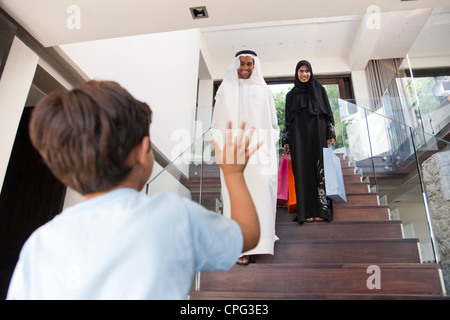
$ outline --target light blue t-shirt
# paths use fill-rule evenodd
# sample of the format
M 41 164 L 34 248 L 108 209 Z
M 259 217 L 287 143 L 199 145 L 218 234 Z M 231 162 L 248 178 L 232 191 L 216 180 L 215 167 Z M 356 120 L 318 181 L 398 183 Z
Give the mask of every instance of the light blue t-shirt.
M 237 223 L 216 213 L 209 211 L 197 204 L 174 193 L 164 192 L 152 197 L 148 197 L 132 189 L 119 189 L 86 201 L 67 209 L 32 234 L 23 247 L 10 284 L 7 299 L 186 299 L 195 273 L 202 270 L 226 270 L 232 267 L 241 253 L 243 245 L 242 233 Z

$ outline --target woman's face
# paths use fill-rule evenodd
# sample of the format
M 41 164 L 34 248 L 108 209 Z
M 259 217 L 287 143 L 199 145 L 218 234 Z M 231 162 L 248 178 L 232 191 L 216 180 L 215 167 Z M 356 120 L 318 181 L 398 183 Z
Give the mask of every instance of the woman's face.
M 298 77 L 301 82 L 304 83 L 308 82 L 310 78 L 311 74 L 310 70 L 309 69 L 306 65 L 302 65 L 298 71 Z

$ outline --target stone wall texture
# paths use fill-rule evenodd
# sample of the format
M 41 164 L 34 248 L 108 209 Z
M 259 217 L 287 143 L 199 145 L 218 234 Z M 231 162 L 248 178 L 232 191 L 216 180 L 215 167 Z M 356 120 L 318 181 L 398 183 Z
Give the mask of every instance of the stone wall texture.
M 441 261 L 442 270 L 447 293 L 450 293 L 450 150 L 441 152 L 435 154 L 422 163 L 422 168 L 423 180 L 426 190 L 433 231 L 438 248 Z

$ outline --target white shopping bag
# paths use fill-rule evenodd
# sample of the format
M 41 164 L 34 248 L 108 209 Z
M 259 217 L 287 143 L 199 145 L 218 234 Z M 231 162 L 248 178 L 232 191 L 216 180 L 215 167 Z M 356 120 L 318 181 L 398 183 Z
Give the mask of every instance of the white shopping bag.
M 347 202 L 346 197 L 345 186 L 342 172 L 341 163 L 339 157 L 333 153 L 332 146 L 327 148 L 323 148 L 323 154 L 324 172 L 325 184 L 326 196 L 335 202 L 341 203 L 343 202 Z

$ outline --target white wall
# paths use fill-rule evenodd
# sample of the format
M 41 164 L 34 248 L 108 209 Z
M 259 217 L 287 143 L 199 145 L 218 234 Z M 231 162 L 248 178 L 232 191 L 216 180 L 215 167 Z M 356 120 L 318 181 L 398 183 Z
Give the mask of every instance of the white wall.
M 369 87 L 367 75 L 365 70 L 356 70 L 351 72 L 351 78 L 354 95 L 355 100 L 357 105 L 368 109 L 372 109 L 372 104 L 370 99 L 371 95 Z
M 400 219 L 405 227 L 405 238 L 415 238 L 419 239 L 420 248 L 422 261 L 430 261 L 434 260 L 428 224 L 426 218 L 425 209 L 419 193 L 416 202 L 398 202 L 393 205 L 391 210 L 398 210 L 399 215 L 398 219 Z
M 9 161 L 17 130 L 28 94 L 30 89 L 37 65 L 39 57 L 20 40 L 16 37 L 13 42 L 0 82 L 0 177 L 0 190 L 1 190 Z
M 169 159 L 173 160 L 172 149 L 179 145 L 180 141 L 171 139 L 171 135 L 177 130 L 185 130 L 191 134 L 196 104 L 199 61 L 200 34 L 198 30 L 180 31 L 102 40 L 61 46 L 61 48 L 91 79 L 108 80 L 113 80 L 118 82 L 127 89 L 138 99 L 146 102 L 150 105 L 153 112 L 153 121 L 151 127 L 151 140 Z
M 153 112 L 153 117 L 150 132 L 152 142 L 170 160 L 174 160 L 179 153 L 192 143 L 198 83 L 201 37 L 199 30 L 186 30 L 179 31 L 102 40 L 61 46 L 61 50 L 91 79 L 116 81 L 126 88 L 136 98 L 149 104 Z M 151 184 L 150 194 L 163 190 L 177 190 L 181 187 L 175 178 L 163 175 Z M 77 203 L 81 198 L 68 188 L 66 199 L 66 206 Z M 188 175 L 188 166 L 180 163 L 179 170 Z M 163 170 L 156 163 L 152 176 Z
M 311 64 L 314 75 L 334 75 L 349 74 L 351 71 L 347 61 L 343 58 L 339 57 L 331 57 L 329 58 L 308 58 L 308 60 Z M 287 77 L 285 76 L 293 77 L 295 73 L 295 68 L 297 64 L 301 59 L 296 60 L 287 60 L 265 61 L 261 61 L 261 67 L 264 77 L 268 78 L 273 77 Z M 220 80 L 225 72 L 231 64 L 234 58 L 232 55 L 228 64 L 224 64 L 211 66 L 212 76 L 213 80 Z

